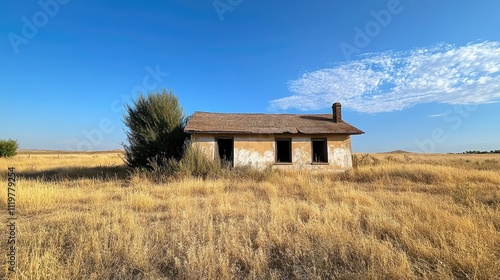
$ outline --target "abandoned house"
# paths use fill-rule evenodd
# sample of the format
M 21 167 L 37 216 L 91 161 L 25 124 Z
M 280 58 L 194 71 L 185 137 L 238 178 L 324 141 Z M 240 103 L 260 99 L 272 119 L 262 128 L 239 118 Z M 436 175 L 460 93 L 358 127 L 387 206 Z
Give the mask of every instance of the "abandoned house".
M 334 103 L 332 107 L 333 114 L 242 114 L 195 112 L 186 125 L 185 132 L 191 133 L 191 143 L 198 146 L 208 158 L 218 158 L 230 161 L 233 166 L 251 165 L 261 169 L 269 165 L 280 167 L 309 168 L 326 168 L 334 170 L 344 170 L 352 167 L 351 146 L 350 135 L 363 134 L 364 132 L 342 120 L 341 103 Z

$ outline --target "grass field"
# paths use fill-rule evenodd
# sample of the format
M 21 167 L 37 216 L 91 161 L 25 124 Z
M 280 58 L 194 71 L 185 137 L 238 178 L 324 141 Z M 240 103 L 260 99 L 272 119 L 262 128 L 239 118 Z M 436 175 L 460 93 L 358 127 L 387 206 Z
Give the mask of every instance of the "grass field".
M 346 173 L 270 172 L 266 174 L 204 180 L 192 178 L 183 178 L 160 184 L 128 172 L 118 152 L 87 154 L 26 152 L 10 159 L 0 159 L 0 214 L 1 221 L 7 222 L 7 166 L 15 166 L 18 175 L 16 195 L 17 225 L 17 273 L 7 271 L 7 226 L 0 227 L 1 254 L 0 277 L 23 279 L 328 279 L 500 279 L 500 155 L 441 155 L 387 154 L 355 155 L 356 168 Z

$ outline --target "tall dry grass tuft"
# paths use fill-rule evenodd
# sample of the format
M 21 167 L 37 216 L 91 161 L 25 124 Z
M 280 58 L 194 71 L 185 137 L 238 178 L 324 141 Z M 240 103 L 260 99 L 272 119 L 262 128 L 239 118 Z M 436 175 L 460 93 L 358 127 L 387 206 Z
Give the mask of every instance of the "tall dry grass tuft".
M 188 146 L 180 160 L 153 158 L 150 162 L 151 170 L 137 169 L 133 170 L 133 176 L 141 180 L 147 180 L 154 183 L 167 183 L 173 180 L 178 180 L 188 178 L 217 179 L 237 179 L 246 178 L 261 181 L 271 176 L 275 173 L 271 165 L 263 170 L 259 170 L 251 166 L 241 166 L 233 167 L 229 161 L 221 161 L 218 159 L 208 159 L 202 151 L 197 146 Z
M 305 171 L 268 171 L 264 174 L 251 169 L 234 171 L 236 175 L 220 176 L 215 178 L 183 176 L 161 182 L 144 178 L 140 173 L 128 175 L 118 155 L 96 154 L 62 154 L 56 155 L 20 155 L 9 160 L 0 159 L 0 173 L 5 179 L 7 166 L 16 166 L 18 173 L 18 273 L 9 275 L 5 262 L 1 262 L 0 276 L 21 279 L 187 279 L 212 278 L 283 279 L 364 278 L 403 279 L 497 279 L 500 272 L 500 158 L 490 155 L 369 155 L 352 170 L 345 173 L 312 173 Z M 6 188 L 0 188 L 0 209 L 6 209 Z M 0 238 L 6 235 L 6 227 L 0 227 Z M 79 170 L 85 175 L 76 177 Z M 1 218 L 6 219 L 4 210 Z

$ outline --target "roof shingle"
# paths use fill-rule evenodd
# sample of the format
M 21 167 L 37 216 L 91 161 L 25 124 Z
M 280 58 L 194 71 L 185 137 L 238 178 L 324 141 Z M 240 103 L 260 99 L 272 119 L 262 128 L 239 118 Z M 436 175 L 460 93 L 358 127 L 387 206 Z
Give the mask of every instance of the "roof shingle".
M 364 132 L 343 121 L 335 123 L 332 119 L 332 115 L 326 114 L 240 114 L 195 112 L 190 119 L 185 128 L 185 132 L 192 133 L 231 134 L 330 134 L 363 134 Z

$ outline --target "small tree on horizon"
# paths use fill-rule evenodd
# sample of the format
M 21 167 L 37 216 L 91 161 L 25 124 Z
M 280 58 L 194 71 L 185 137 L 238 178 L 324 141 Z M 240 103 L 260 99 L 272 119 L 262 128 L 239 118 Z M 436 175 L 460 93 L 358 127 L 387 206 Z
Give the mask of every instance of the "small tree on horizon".
M 18 144 L 16 140 L 12 140 L 11 139 L 7 140 L 0 140 L 0 158 L 5 157 L 12 157 L 16 155 L 17 154 Z
M 161 91 L 151 92 L 146 96 L 142 94 L 135 100 L 131 106 L 127 104 L 126 109 L 127 113 L 124 117 L 124 124 L 130 129 L 126 133 L 128 144 L 123 144 L 125 151 L 127 164 L 132 167 L 142 167 L 151 168 L 150 162 L 154 160 L 160 166 L 167 162 L 166 159 L 180 159 L 183 153 L 183 146 L 187 136 L 184 130 L 186 118 L 176 96 L 170 91 L 163 89 Z

